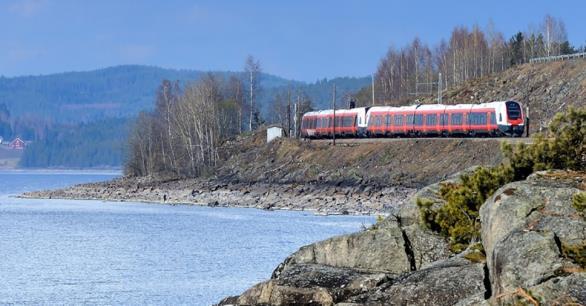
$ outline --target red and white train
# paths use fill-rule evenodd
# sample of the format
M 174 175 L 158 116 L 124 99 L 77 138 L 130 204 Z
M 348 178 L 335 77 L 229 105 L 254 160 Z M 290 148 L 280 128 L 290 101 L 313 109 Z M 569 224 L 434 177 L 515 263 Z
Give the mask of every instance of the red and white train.
M 443 104 L 404 106 L 400 107 L 380 106 L 335 110 L 335 129 L 334 125 L 334 110 L 326 110 L 310 112 L 303 115 L 301 122 L 301 135 L 305 138 L 322 138 L 331 137 L 335 130 L 336 137 L 391 137 L 436 136 L 508 136 L 517 137 L 523 135 L 525 123 L 523 110 L 521 104 L 515 101 L 502 101 L 478 104 L 441 105 Z

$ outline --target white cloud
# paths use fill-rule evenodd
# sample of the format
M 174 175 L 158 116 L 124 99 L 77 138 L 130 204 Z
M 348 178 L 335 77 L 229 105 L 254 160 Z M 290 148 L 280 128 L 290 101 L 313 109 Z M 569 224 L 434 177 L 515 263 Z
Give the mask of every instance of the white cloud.
M 8 10 L 13 13 L 25 17 L 31 17 L 36 15 L 45 7 L 47 0 L 13 0 L 8 6 Z

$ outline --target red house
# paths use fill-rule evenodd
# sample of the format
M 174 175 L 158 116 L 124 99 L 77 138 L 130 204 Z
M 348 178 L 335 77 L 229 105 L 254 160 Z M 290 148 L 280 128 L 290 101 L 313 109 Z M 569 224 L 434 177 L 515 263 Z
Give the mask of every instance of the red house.
M 11 149 L 16 150 L 22 150 L 24 149 L 26 145 L 24 141 L 17 137 L 13 141 L 9 143 L 8 147 Z

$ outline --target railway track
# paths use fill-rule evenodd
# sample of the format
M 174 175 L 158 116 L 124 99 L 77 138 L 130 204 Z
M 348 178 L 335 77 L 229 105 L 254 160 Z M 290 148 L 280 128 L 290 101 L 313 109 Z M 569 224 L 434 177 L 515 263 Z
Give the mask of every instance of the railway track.
M 512 143 L 532 143 L 533 139 L 529 137 L 479 137 L 474 138 L 468 137 L 414 137 L 412 138 L 336 138 L 336 144 L 357 144 L 380 143 L 408 142 L 419 141 L 426 141 L 430 140 L 437 141 L 452 141 L 457 140 L 461 141 L 484 142 L 502 142 L 506 141 Z M 332 144 L 333 140 L 331 138 L 327 139 L 306 139 L 305 141 L 317 144 Z

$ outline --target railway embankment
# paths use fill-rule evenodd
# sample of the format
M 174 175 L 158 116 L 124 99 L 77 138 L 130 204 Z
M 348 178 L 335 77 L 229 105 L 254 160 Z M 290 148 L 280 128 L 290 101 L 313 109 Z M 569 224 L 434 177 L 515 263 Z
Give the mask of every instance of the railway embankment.
M 503 160 L 499 144 L 508 139 L 484 139 L 480 141 L 472 139 L 401 139 L 396 141 L 364 142 L 341 141 L 334 147 L 323 141 L 304 141 L 288 139 L 281 139 L 265 144 L 263 132 L 225 144 L 223 162 L 216 170 L 214 175 L 206 178 L 190 179 L 139 177 L 124 177 L 108 182 L 84 184 L 63 189 L 26 193 L 23 197 L 109 200 L 120 201 L 140 201 L 173 204 L 192 204 L 213 206 L 250 207 L 268 209 L 308 210 L 323 214 L 388 214 L 402 205 L 421 187 L 444 179 L 452 174 L 475 165 L 494 165 Z

